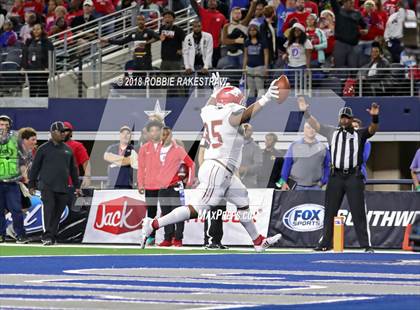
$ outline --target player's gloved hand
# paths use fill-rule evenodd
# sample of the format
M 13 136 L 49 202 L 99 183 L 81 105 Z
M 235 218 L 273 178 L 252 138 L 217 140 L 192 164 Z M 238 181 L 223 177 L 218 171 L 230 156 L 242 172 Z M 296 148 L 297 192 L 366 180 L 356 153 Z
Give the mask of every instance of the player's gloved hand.
M 420 185 L 417 185 L 416 187 L 416 191 L 419 192 L 420 192 Z
M 226 79 L 222 79 L 220 76 L 219 72 L 214 72 L 216 73 L 212 73 L 211 78 L 211 83 L 213 86 L 213 92 L 211 96 L 212 98 L 216 98 L 216 97 L 218 93 L 223 87 L 231 85 L 229 84 L 231 83 L 226 83 Z
M 277 79 L 271 82 L 270 86 L 267 91 L 262 97 L 259 102 L 262 106 L 266 104 L 269 101 L 274 100 L 279 98 L 279 90 L 277 86 L 276 85 Z

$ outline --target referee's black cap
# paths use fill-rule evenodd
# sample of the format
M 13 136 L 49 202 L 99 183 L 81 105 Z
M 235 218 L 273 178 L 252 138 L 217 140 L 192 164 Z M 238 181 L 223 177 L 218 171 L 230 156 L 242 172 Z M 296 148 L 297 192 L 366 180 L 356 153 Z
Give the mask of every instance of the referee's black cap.
M 353 118 L 354 116 L 351 108 L 349 107 L 344 107 L 340 109 L 339 113 L 339 117 L 346 116 L 349 118 Z

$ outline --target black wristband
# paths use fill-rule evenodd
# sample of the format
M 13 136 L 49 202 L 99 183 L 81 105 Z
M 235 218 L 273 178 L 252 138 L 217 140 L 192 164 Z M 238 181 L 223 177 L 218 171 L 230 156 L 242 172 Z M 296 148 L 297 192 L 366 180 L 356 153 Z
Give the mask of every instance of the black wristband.
M 305 119 L 309 119 L 311 116 L 311 115 L 307 109 L 305 112 L 304 110 L 304 114 L 303 114 Z
M 372 115 L 372 123 L 377 124 L 379 123 L 379 115 Z

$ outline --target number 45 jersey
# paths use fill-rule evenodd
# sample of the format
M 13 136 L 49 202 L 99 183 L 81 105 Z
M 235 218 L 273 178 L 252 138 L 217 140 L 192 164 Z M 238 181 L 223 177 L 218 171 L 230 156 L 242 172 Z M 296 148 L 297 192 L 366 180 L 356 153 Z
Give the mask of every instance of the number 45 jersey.
M 204 125 L 203 139 L 201 145 L 207 147 L 204 156 L 204 160 L 213 159 L 218 160 L 234 172 L 240 165 L 242 157 L 242 150 L 244 142 L 244 138 L 238 131 L 238 127 L 235 127 L 230 124 L 229 119 L 232 114 L 240 114 L 244 111 L 245 107 L 238 104 L 227 104 L 220 107 L 213 105 L 207 105 L 201 109 L 201 115 Z

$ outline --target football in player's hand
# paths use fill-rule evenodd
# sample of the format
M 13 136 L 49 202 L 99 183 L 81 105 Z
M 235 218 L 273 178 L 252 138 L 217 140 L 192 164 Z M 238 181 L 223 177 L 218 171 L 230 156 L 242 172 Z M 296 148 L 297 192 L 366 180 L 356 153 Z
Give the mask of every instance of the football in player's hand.
M 279 92 L 277 102 L 280 104 L 284 102 L 288 97 L 290 92 L 290 84 L 288 79 L 286 75 L 281 75 L 280 77 L 276 79 L 276 83 L 275 84 L 278 88 Z

